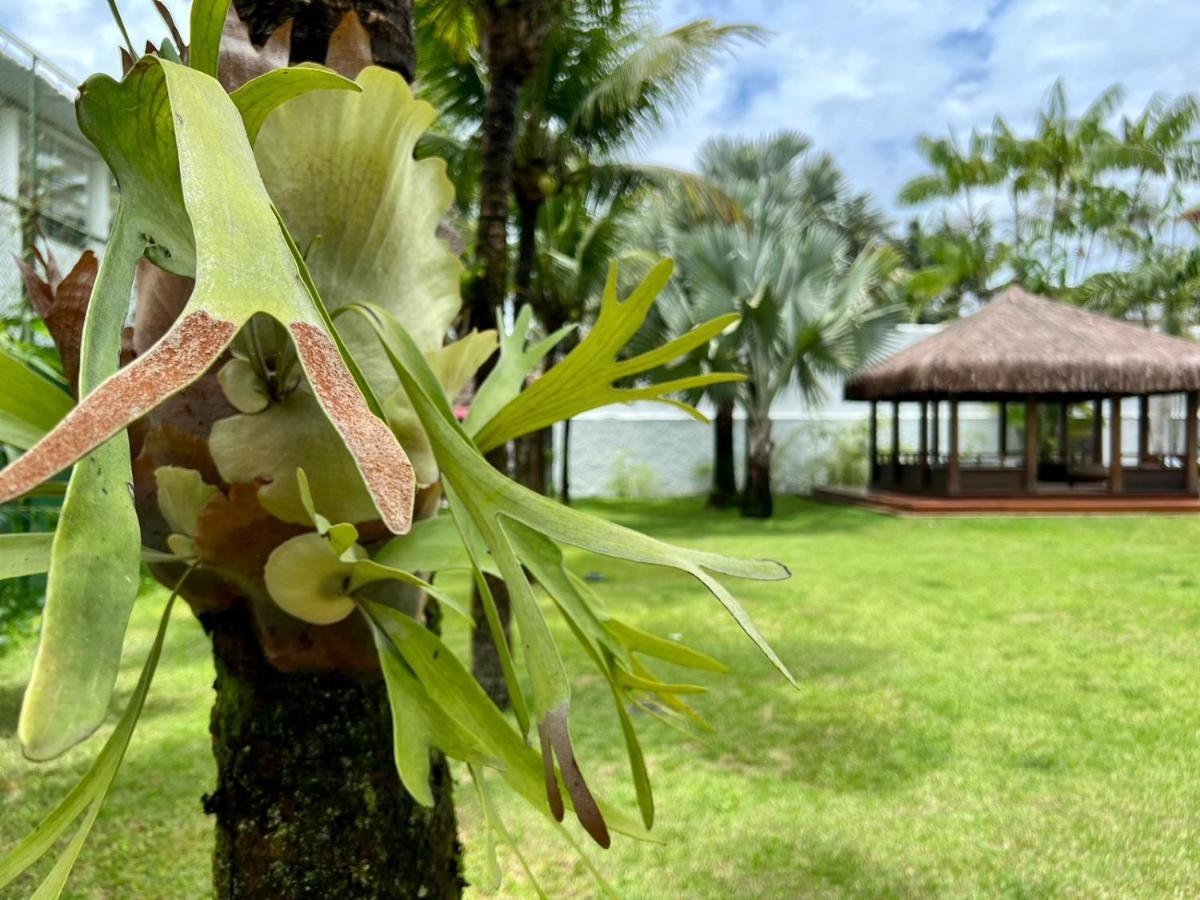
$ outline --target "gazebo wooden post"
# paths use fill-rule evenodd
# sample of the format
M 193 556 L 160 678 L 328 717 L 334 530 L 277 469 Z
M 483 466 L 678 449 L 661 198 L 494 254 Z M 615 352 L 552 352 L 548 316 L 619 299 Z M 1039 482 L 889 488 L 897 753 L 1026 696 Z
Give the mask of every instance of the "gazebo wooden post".
M 1186 404 L 1187 416 L 1185 426 L 1185 457 L 1184 461 L 1185 477 L 1185 490 L 1190 494 L 1196 494 L 1199 486 L 1197 456 L 1198 451 L 1197 440 L 1198 433 L 1197 414 L 1200 403 L 1200 392 L 1194 391 L 1188 391 Z
M 1149 414 L 1149 399 L 1147 395 L 1141 395 L 1138 399 L 1139 418 L 1138 423 L 1138 437 L 1137 468 L 1141 468 L 1149 456 L 1150 421 Z
M 878 480 L 878 458 L 877 411 L 878 403 L 874 400 L 870 402 L 868 445 L 869 471 L 869 485 L 874 486 Z
M 1007 433 L 1008 429 L 1007 412 L 1008 406 L 1006 401 L 1002 400 L 999 402 L 998 425 L 998 454 L 1000 463 L 1003 467 L 1007 456 Z
M 900 405 L 899 401 L 892 401 L 891 437 L 891 479 L 893 487 L 900 487 L 901 473 L 899 449 L 900 445 L 900 420 L 899 415 Z
M 1069 404 L 1064 400 L 1059 404 L 1058 415 L 1058 455 L 1060 463 L 1066 465 L 1069 461 Z
M 1024 486 L 1027 493 L 1036 493 L 1038 477 L 1038 462 L 1037 401 L 1031 397 L 1025 400 Z
M 928 487 L 930 480 L 930 471 L 928 453 L 928 401 L 920 400 L 920 428 L 918 448 L 919 482 L 922 488 Z
M 1093 401 L 1092 436 L 1092 462 L 1097 465 L 1101 464 L 1103 460 L 1103 413 L 1102 400 L 1098 399 Z
M 1122 447 L 1122 420 L 1121 397 L 1115 396 L 1110 399 L 1110 453 L 1108 487 L 1110 493 L 1117 494 L 1123 492 Z
M 950 399 L 949 404 L 949 423 L 948 446 L 946 478 L 946 491 L 949 496 L 956 496 L 960 490 L 959 441 L 959 405 L 957 399 Z
M 932 462 L 936 465 L 940 459 L 940 401 L 936 399 L 931 401 L 932 410 L 931 435 L 931 446 Z

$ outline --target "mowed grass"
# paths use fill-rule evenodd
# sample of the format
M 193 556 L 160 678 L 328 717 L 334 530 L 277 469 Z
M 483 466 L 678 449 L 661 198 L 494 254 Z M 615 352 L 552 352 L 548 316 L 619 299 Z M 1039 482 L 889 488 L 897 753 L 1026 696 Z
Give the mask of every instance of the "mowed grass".
M 658 845 L 617 838 L 611 852 L 586 850 L 620 896 L 654 898 L 858 896 L 1191 897 L 1200 894 L 1200 569 L 1193 550 L 1200 542 L 1200 519 L 1158 518 L 917 520 L 784 500 L 774 521 L 756 522 L 705 512 L 698 501 L 585 504 L 586 508 L 662 538 L 725 553 L 782 559 L 793 571 L 791 582 L 729 582 L 796 677 L 801 689 L 789 688 L 702 587 L 670 572 L 577 555 L 578 569 L 604 578 L 595 585 L 616 615 L 659 633 L 678 637 L 726 661 L 735 674 L 699 679 L 713 689 L 694 704 L 715 727 L 701 742 L 637 715 L 655 789 Z M 125 768 L 68 889 L 70 897 L 199 897 L 208 895 L 210 831 L 198 798 L 212 783 L 207 727 L 212 678 L 206 640 L 181 609 Z M 14 723 L 32 647 L 0 658 L 0 847 L 10 846 L 70 787 L 97 748 L 96 741 L 47 766 L 23 763 L 15 746 Z M 566 663 L 578 676 L 572 728 L 584 771 L 599 792 L 635 811 L 619 730 L 606 689 L 573 648 Z M 503 800 L 502 814 L 543 888 L 552 896 L 593 897 L 595 886 L 570 846 L 519 802 Z M 151 637 L 161 593 L 140 602 L 112 719 L 123 705 Z M 481 878 L 483 837 L 473 789 L 460 779 L 458 796 L 469 878 Z M 532 896 L 533 889 L 510 851 L 501 848 L 505 896 Z M 462 647 L 466 631 L 451 617 L 447 639 Z

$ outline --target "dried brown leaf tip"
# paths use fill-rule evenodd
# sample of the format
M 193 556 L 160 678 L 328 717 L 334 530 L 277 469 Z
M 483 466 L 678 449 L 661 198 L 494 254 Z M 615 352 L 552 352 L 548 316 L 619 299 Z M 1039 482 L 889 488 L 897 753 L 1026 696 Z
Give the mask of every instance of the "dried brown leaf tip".
M 291 50 L 292 20 L 288 20 L 278 27 L 260 48 L 251 41 L 248 28 L 239 16 L 233 4 L 230 3 L 222 36 L 217 78 L 226 91 L 231 92 L 252 79 L 275 69 L 286 67 L 289 62 Z
M 19 496 L 73 463 L 164 400 L 200 377 L 231 341 L 237 330 L 236 324 L 200 310 L 186 315 L 150 350 L 116 373 L 83 399 L 57 426 L 27 453 L 0 472 L 0 503 Z
M 538 727 L 544 763 L 548 801 L 555 818 L 561 821 L 564 815 L 563 804 L 556 777 L 551 752 L 557 759 L 564 784 L 570 797 L 577 817 L 583 827 L 598 845 L 607 849 L 611 843 L 611 838 L 602 814 L 584 778 L 574 755 L 568 728 L 568 708 L 565 703 L 548 713 Z
M 372 65 L 374 61 L 370 35 L 353 9 L 345 14 L 330 36 L 325 63 L 329 68 L 349 79 L 355 79 L 363 69 Z
M 183 62 L 187 63 L 187 45 L 182 36 L 177 26 L 171 13 L 161 0 L 154 0 L 155 7 L 168 29 Z
M 43 319 L 59 352 L 65 375 L 73 395 L 77 393 L 80 348 L 83 325 L 98 269 L 97 257 L 89 250 L 85 251 L 68 274 L 63 277 L 52 254 L 47 250 L 46 255 L 37 254 L 34 261 L 17 260 L 31 304 L 39 317 Z M 42 268 L 42 275 L 36 270 Z

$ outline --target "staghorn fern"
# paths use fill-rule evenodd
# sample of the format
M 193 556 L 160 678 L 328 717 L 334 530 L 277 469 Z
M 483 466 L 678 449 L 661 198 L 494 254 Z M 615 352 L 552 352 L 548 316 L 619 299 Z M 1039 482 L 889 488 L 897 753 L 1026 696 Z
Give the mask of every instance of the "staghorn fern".
M 619 299 L 614 268 L 594 330 L 546 377 L 525 389 L 526 377 L 551 345 L 527 346 L 529 315 L 521 314 L 511 335 L 471 334 L 442 346 L 457 308 L 459 264 L 435 230 L 454 198 L 440 160 L 413 160 L 413 147 L 433 118 L 400 77 L 379 68 L 339 74 L 314 65 L 274 70 L 228 93 L 216 79 L 228 1 L 198 0 L 185 65 L 164 51 L 133 62 L 120 83 L 100 75 L 84 83 L 77 106 L 82 129 L 111 166 L 122 196 L 83 325 L 77 406 L 49 382 L 13 377 L 0 387 L 0 435 L 19 434 L 26 452 L 0 473 L 0 503 L 25 495 L 68 466 L 74 467 L 56 534 L 0 536 L 0 578 L 48 570 L 50 579 L 41 642 L 19 721 L 19 740 L 30 759 L 51 759 L 87 737 L 105 717 L 142 560 L 174 591 L 128 709 L 84 779 L 32 834 L 0 860 L 2 888 L 78 827 L 38 893 L 57 897 L 110 787 L 154 675 L 171 607 L 178 593 L 198 611 L 244 602 L 257 622 L 288 625 L 259 632 L 268 658 L 280 669 L 378 668 L 385 678 L 394 715 L 397 774 L 418 803 L 430 804 L 430 749 L 468 763 L 491 829 L 505 835 L 482 779 L 489 769 L 539 812 L 561 823 L 569 807 L 596 843 L 609 846 L 610 829 L 642 838 L 655 818 L 650 784 L 627 702 L 692 719 L 684 698 L 700 689 L 659 679 L 649 660 L 720 672 L 720 662 L 615 618 L 563 562 L 563 545 L 688 573 L 702 583 L 785 676 L 791 677 L 717 575 L 769 580 L 788 576 L 783 566 L 678 548 L 556 504 L 508 480 L 487 463 L 481 451 L 599 405 L 696 388 L 735 376 L 703 375 L 641 388 L 613 387 L 691 352 L 731 323 L 721 318 L 630 360 L 616 361 L 670 275 L 670 263 L 659 264 L 629 298 Z M 488 601 L 484 572 L 499 574 L 510 588 L 530 693 L 525 693 L 493 605 L 486 606 L 514 706 L 515 724 L 493 704 L 455 655 L 423 624 L 427 596 L 456 608 L 430 581 L 430 573 L 457 568 L 472 572 Z M 571 687 L 533 582 L 537 581 L 612 691 L 637 793 L 640 821 L 593 796 L 574 753 L 570 735 Z M 137 267 L 143 304 L 158 284 L 180 289 L 174 321 L 129 364 L 120 369 L 121 332 Z M 173 427 L 169 407 L 173 395 L 206 390 L 217 397 L 211 428 L 200 434 Z M 454 396 L 499 345 L 500 357 L 464 424 L 450 410 Z M 336 631 L 366 637 L 350 660 L 325 637 Z M 252 534 L 262 558 L 230 551 Z M 132 461 L 125 432 L 135 435 Z

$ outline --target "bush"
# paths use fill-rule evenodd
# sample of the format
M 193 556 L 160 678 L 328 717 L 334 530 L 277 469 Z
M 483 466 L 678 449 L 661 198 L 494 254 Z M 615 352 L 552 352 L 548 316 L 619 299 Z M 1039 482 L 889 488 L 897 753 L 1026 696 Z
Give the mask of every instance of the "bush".
M 649 498 L 657 495 L 658 477 L 652 466 L 632 456 L 622 448 L 614 456 L 612 465 L 613 473 L 607 484 L 608 495 L 620 499 L 630 499 Z
M 793 492 L 806 493 L 816 486 L 831 484 L 850 486 L 864 486 L 868 476 L 868 424 L 864 421 L 843 425 L 812 422 L 793 429 L 775 448 L 772 464 L 774 486 L 779 493 Z

